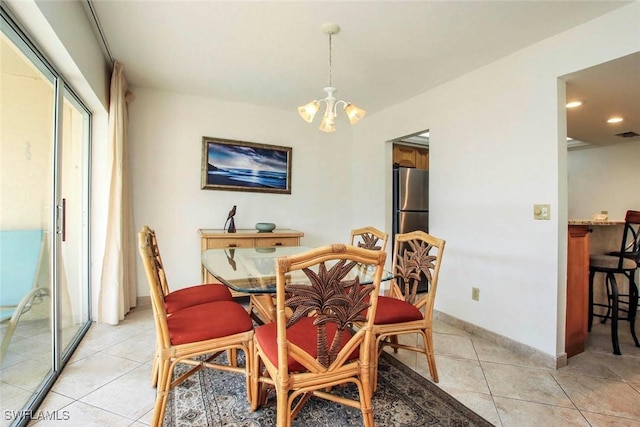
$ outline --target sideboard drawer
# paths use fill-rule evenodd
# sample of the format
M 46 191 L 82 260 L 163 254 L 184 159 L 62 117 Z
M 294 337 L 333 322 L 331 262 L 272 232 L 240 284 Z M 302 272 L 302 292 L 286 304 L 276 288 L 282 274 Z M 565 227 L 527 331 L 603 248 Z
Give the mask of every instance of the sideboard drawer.
M 222 248 L 247 248 L 254 247 L 254 243 L 252 239 L 245 239 L 225 238 L 220 239 L 206 239 L 206 245 L 207 249 Z
M 259 238 L 255 239 L 255 246 L 258 247 L 289 246 L 299 246 L 299 238 L 295 237 L 270 237 L 268 238 Z

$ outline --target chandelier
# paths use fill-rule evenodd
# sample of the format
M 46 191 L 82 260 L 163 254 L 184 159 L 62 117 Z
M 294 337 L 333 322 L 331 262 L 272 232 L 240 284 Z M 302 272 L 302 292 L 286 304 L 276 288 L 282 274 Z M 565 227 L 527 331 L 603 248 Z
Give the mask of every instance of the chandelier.
M 347 116 L 352 126 L 365 116 L 366 111 L 361 109 L 350 103 L 342 100 L 338 100 L 334 95 L 338 90 L 332 85 L 332 36 L 340 31 L 340 26 L 333 23 L 327 23 L 322 26 L 322 31 L 329 35 L 329 75 L 328 86 L 323 89 L 327 94 L 324 98 L 312 101 L 305 105 L 298 107 L 298 112 L 305 122 L 311 123 L 315 115 L 320 108 L 320 104 L 324 103 L 326 107 L 319 129 L 324 132 L 334 132 L 338 106 L 341 105 Z

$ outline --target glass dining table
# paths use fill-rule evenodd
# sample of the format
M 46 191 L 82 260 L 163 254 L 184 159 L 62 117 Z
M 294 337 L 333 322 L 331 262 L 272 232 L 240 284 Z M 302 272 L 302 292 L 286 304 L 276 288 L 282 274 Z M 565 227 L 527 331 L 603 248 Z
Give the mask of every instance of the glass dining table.
M 301 253 L 313 248 L 302 246 L 277 246 L 275 247 L 209 249 L 202 252 L 202 264 L 210 274 L 235 292 L 250 296 L 250 312 L 255 319 L 263 323 L 268 323 L 275 320 L 275 306 L 273 300 L 276 290 L 276 258 Z M 368 266 L 363 266 L 352 271 L 354 276 L 358 275 L 361 284 L 372 283 L 376 269 Z M 287 275 L 287 280 L 296 283 L 304 283 L 309 281 L 302 272 L 298 271 L 296 276 Z M 392 274 L 385 270 L 382 277 L 382 281 L 391 280 Z

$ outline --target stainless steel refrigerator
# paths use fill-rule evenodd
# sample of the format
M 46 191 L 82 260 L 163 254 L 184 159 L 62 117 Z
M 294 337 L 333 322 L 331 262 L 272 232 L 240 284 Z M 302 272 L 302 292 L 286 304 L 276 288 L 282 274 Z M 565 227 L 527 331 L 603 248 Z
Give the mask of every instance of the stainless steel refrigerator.
M 393 172 L 393 227 L 392 240 L 395 246 L 395 234 L 409 232 L 419 230 L 429 232 L 429 175 L 428 170 L 402 167 L 394 167 Z M 426 290 L 426 283 L 422 283 L 419 287 L 419 291 Z
M 393 234 L 400 233 L 404 233 L 417 230 L 428 232 L 429 228 L 429 174 L 428 170 L 402 167 L 393 168 L 393 198 L 394 202 L 393 209 L 394 211 Z

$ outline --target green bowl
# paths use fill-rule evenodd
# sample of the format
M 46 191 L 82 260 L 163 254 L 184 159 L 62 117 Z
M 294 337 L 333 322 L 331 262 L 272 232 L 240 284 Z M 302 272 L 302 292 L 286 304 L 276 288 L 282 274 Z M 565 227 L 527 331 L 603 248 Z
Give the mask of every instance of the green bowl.
M 276 227 L 277 226 L 273 223 L 265 223 L 261 222 L 255 224 L 255 227 L 258 232 L 272 232 Z

